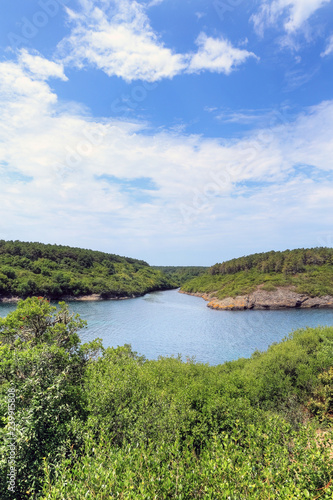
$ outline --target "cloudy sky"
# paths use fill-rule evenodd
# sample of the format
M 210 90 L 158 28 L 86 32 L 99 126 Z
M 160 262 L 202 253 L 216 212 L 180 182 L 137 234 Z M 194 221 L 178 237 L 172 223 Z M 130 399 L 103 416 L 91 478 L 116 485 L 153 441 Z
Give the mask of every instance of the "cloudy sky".
M 2 217 L 0 238 L 74 245 L 145 259 L 151 264 L 180 265 L 209 265 L 234 257 L 267 250 L 333 245 L 332 211 L 333 203 L 333 0 L 4 0 L 0 6 L 0 152 Z

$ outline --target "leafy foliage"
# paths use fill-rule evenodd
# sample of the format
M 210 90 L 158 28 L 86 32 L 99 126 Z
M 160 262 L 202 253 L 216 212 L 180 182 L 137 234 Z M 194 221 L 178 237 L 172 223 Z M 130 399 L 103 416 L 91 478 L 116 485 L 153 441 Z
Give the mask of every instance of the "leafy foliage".
M 0 240 L 0 297 L 18 296 L 23 298 L 35 295 L 39 295 L 53 299 L 59 299 L 66 296 L 72 296 L 76 297 L 96 293 L 105 298 L 131 297 L 141 295 L 150 291 L 167 289 L 177 287 L 162 272 L 152 269 L 146 262 L 101 252 L 57 245 L 46 245 L 39 243 L 27 243 L 16 241 L 8 241 Z
M 188 281 L 196 277 L 200 276 L 204 274 L 208 271 L 208 267 L 194 266 L 151 266 L 156 270 L 163 272 L 166 276 L 178 286 L 181 286 Z
M 333 295 L 333 249 L 327 248 L 315 248 L 313 249 L 299 249 L 290 251 L 261 253 L 235 259 L 220 264 L 216 264 L 210 268 L 208 273 L 187 282 L 182 286 L 182 290 L 191 293 L 199 292 L 211 294 L 220 299 L 248 294 L 256 290 L 259 285 L 265 290 L 274 291 L 277 287 L 286 286 L 293 287 L 296 292 L 308 295 L 312 297 L 329 295 Z
M 321 266 L 326 264 L 333 265 L 333 249 L 323 247 L 321 248 L 288 250 L 281 252 L 277 252 L 273 251 L 269 252 L 255 254 L 230 260 L 221 264 L 216 264 L 210 268 L 210 274 L 234 274 L 240 271 L 245 271 L 255 268 L 259 271 L 264 273 L 271 272 L 290 274 L 294 274 L 298 272 L 303 272 L 306 265 L 315 266 Z
M 320 420 L 322 422 L 332 423 L 333 419 L 333 369 L 332 365 L 329 369 L 323 372 L 318 375 L 318 386 L 314 392 L 314 397 L 309 401 L 308 406 L 311 412 L 315 414 Z M 333 341 L 329 342 L 331 343 L 327 343 L 327 349 L 333 350 Z
M 85 496 L 100 499 L 112 497 L 126 499 L 167 498 L 183 499 L 198 498 L 253 498 L 264 499 L 315 498 L 330 499 L 332 495 L 332 458 L 329 454 L 332 430 L 318 443 L 315 421 L 309 422 L 305 404 L 320 386 L 320 376 L 333 362 L 333 351 L 327 348 L 333 340 L 333 328 L 299 330 L 280 343 L 274 345 L 265 353 L 258 352 L 251 358 L 212 367 L 189 360 L 184 364 L 180 358 L 161 358 L 156 361 L 148 361 L 134 353 L 129 346 L 106 350 L 103 356 L 90 365 L 85 375 L 89 416 L 87 423 L 88 433 L 82 455 L 62 462 L 55 470 L 55 482 L 45 477 L 44 494 L 46 499 L 57 500 L 67 497 L 79 499 Z M 46 464 L 46 475 L 51 469 L 51 464 Z
M 333 327 L 298 330 L 278 344 L 274 344 L 265 352 L 255 352 L 252 357 L 211 367 L 188 358 L 184 364 L 180 356 L 149 361 L 131 350 L 131 346 L 103 349 L 99 341 L 81 346 L 77 333 L 84 325 L 78 316 L 72 316 L 64 303 L 57 310 L 44 299 L 31 298 L 20 303 L 17 309 L 1 321 L 0 396 L 1 425 L 0 496 L 5 500 L 15 498 L 52 500 L 94 498 L 102 500 L 109 498 L 136 499 L 160 498 L 189 499 L 268 499 L 311 498 L 332 499 L 333 461 L 330 444 L 333 437 L 331 421 L 327 419 L 325 434 L 318 439 L 318 415 L 330 414 L 333 358 Z M 8 466 L 6 445 L 8 440 L 7 391 L 10 384 L 14 384 L 17 396 L 16 400 L 17 488 L 14 495 L 6 490 Z M 322 395 L 326 397 L 324 410 L 312 401 L 323 402 Z
M 82 379 L 86 367 L 102 348 L 98 340 L 81 346 L 77 331 L 85 325 L 80 318 L 70 314 L 65 304 L 60 304 L 59 310 L 49 304 L 45 299 L 31 298 L 19 304 L 17 310 L 9 314 L 0 324 L 0 400 L 1 422 L 0 497 L 4 500 L 8 498 L 28 498 L 30 493 L 40 490 L 43 476 L 43 461 L 47 456 L 54 464 L 80 443 L 80 427 L 86 418 L 85 401 Z M 15 495 L 7 490 L 7 475 L 9 471 L 8 453 L 11 434 L 6 405 L 9 388 L 15 391 L 15 428 L 14 432 L 16 471 Z
M 44 488 L 45 498 L 49 500 L 61 500 L 65 498 L 76 500 L 86 497 L 101 500 L 115 498 L 136 500 L 169 498 L 182 500 L 187 499 L 269 499 L 312 498 L 331 499 L 333 490 L 330 481 L 332 474 L 326 448 L 327 440 L 319 446 L 309 446 L 308 440 L 314 437 L 314 433 L 309 430 L 298 434 L 294 433 L 287 424 L 278 418 L 270 417 L 251 425 L 247 429 L 241 424 L 235 425 L 231 432 L 214 435 L 198 458 L 189 439 L 184 446 L 163 441 L 135 447 L 128 444 L 121 448 L 116 448 L 110 444 L 106 435 L 97 443 L 89 436 L 84 455 L 73 467 L 69 460 L 63 462 L 62 467 L 56 471 L 57 480 L 54 486 L 50 481 Z

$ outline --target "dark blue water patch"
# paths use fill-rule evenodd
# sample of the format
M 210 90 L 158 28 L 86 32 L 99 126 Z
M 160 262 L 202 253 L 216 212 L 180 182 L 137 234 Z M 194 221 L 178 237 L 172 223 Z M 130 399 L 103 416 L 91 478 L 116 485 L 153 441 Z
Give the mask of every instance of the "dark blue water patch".
M 263 351 L 274 342 L 279 342 L 292 331 L 300 328 L 333 325 L 333 310 L 315 309 L 306 310 L 298 309 L 290 309 L 278 311 L 220 311 L 209 309 L 203 299 L 178 293 L 176 290 L 151 293 L 137 299 L 114 301 L 84 302 L 70 302 L 70 309 L 88 322 L 88 328 L 80 332 L 84 342 L 100 337 L 105 347 L 131 344 L 134 350 L 150 359 L 156 359 L 160 356 L 182 355 L 184 360 L 188 357 L 195 357 L 196 361 L 214 365 L 244 357 L 249 357 L 257 349 Z M 0 315 L 4 316 L 11 310 L 16 309 L 14 304 L 1 304 Z

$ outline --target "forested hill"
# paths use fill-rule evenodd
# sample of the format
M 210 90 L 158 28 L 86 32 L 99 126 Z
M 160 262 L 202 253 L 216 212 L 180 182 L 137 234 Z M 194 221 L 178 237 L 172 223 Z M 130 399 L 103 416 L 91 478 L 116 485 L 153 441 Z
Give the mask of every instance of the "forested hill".
M 208 272 L 208 267 L 196 266 L 151 266 L 155 269 L 163 272 L 168 278 L 174 282 L 179 286 L 181 286 L 188 281 L 194 278 L 202 275 Z
M 298 249 L 279 252 L 273 251 L 249 255 L 213 265 L 206 274 L 188 282 L 182 287 L 183 291 L 191 293 L 214 293 L 214 296 L 220 299 L 245 295 L 254 291 L 260 286 L 262 290 L 273 291 L 278 287 L 291 287 L 298 293 L 307 295 L 311 297 L 321 297 L 327 295 L 333 295 L 333 248 L 313 248 L 311 249 Z
M 58 299 L 68 295 L 76 297 L 93 294 L 100 294 L 102 298 L 108 298 L 127 297 L 141 295 L 149 291 L 174 288 L 175 284 L 161 272 L 153 269 L 144 261 L 96 251 L 57 245 L 0 240 L 0 298 L 13 296 L 24 297 L 35 295 L 44 296 L 53 299 Z
M 218 274 L 234 274 L 240 271 L 246 271 L 254 269 L 262 273 L 276 273 L 293 274 L 305 272 L 309 267 L 314 266 L 333 265 L 333 248 L 313 248 L 311 249 L 299 249 L 282 251 L 273 251 L 262 253 L 253 254 L 248 256 L 233 259 L 220 264 L 216 264 L 210 268 L 209 273 L 213 275 Z

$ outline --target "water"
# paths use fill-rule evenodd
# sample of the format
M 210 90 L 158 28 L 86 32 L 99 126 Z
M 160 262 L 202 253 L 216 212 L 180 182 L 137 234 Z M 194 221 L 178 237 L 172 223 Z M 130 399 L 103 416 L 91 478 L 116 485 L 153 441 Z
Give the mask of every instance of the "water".
M 134 350 L 150 359 L 157 359 L 159 355 L 168 356 L 182 354 L 183 358 L 195 356 L 196 361 L 215 365 L 242 357 L 249 357 L 256 349 L 266 350 L 269 345 L 280 340 L 293 330 L 308 326 L 333 325 L 333 310 L 308 310 L 294 309 L 279 311 L 218 311 L 209 309 L 203 299 L 178 293 L 176 290 L 151 293 L 137 299 L 117 301 L 85 302 L 70 302 L 70 309 L 80 314 L 82 318 L 88 320 L 88 328 L 81 332 L 82 341 L 88 341 L 98 337 L 102 339 L 105 347 L 131 344 Z M 16 308 L 14 304 L 0 304 L 0 316 L 4 316 Z

